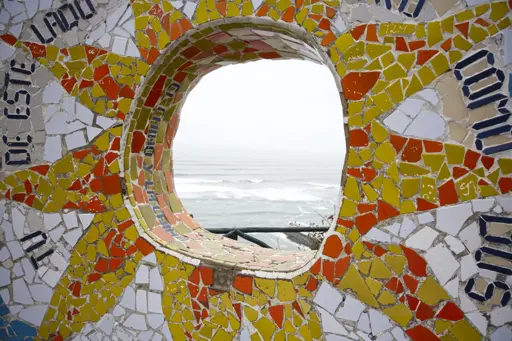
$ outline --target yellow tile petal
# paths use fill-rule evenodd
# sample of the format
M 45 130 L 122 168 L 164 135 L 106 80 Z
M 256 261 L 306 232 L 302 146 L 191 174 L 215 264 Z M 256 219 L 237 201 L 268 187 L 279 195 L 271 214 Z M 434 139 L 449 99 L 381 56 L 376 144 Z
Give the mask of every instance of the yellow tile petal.
M 428 201 L 432 202 L 436 202 L 437 200 L 437 189 L 436 180 L 433 178 L 425 176 L 422 176 L 421 178 L 420 195 L 422 198 Z
M 405 69 L 398 63 L 395 63 L 390 66 L 386 68 L 383 72 L 385 79 L 388 80 L 388 81 L 406 77 L 407 73 Z
M 454 23 L 454 16 L 450 16 L 445 19 L 441 21 L 441 24 L 443 32 L 452 34 L 453 33 Z
M 453 44 L 457 49 L 461 49 L 462 50 L 467 51 L 473 47 L 473 43 L 472 45 L 470 42 L 460 35 L 456 35 L 453 39 Z
M 369 289 L 359 273 L 352 263 L 347 271 L 338 285 L 341 290 L 352 289 L 357 295 L 358 299 L 364 303 L 376 308 L 380 306 L 374 296 Z
M 394 304 L 396 301 L 396 297 L 391 293 L 387 290 L 383 290 L 379 297 L 378 298 L 378 302 L 384 305 Z
M 403 327 L 406 327 L 409 321 L 412 319 L 413 315 L 409 308 L 402 303 L 397 305 L 383 310 L 383 313 L 387 315 L 393 320 L 399 324 Z
M 355 150 L 351 149 L 349 150 L 348 165 L 350 167 L 357 167 L 363 165 L 364 163 L 359 156 Z
M 369 277 L 368 276 L 365 280 L 366 283 L 372 294 L 376 296 L 379 292 L 382 286 L 382 283 Z
M 457 340 L 462 341 L 477 341 L 482 339 L 482 336 L 477 329 L 470 324 L 466 319 L 464 319 L 457 322 L 450 328 L 450 332 L 455 336 Z
M 361 259 L 361 257 L 364 251 L 364 247 L 362 242 L 360 240 L 356 242 L 352 248 L 352 252 L 357 260 Z
M 393 180 L 386 177 L 383 181 L 383 188 L 382 190 L 383 200 L 394 206 L 398 208 L 400 205 L 400 190 L 393 184 Z
M 445 144 L 445 148 L 447 156 L 448 164 L 461 164 L 464 160 L 465 153 L 465 149 L 463 146 L 459 145 L 449 144 Z
M 423 154 L 422 157 L 424 161 L 424 164 L 430 168 L 433 172 L 438 172 L 443 163 L 445 158 L 445 154 L 435 153 L 429 153 L 427 154 Z
M 416 207 L 414 201 L 410 200 L 403 200 L 400 207 L 400 213 L 403 214 L 411 213 L 416 211 Z
M 512 159 L 503 158 L 499 158 L 501 159 L 498 159 L 498 163 L 499 167 L 504 175 L 507 175 L 511 173 L 512 171 Z
M 351 200 L 345 199 L 344 199 L 342 203 L 342 206 L 340 210 L 340 216 L 345 217 L 351 217 L 355 215 L 356 213 L 357 203 Z
M 457 192 L 460 200 L 464 201 L 476 199 L 478 195 L 477 191 L 478 189 L 477 185 L 478 179 L 476 175 L 472 173 L 468 173 L 464 177 L 457 180 L 456 185 Z
M 451 174 L 447 165 L 444 163 L 439 172 L 438 175 L 437 179 L 440 180 L 442 180 L 447 179 L 451 177 Z
M 432 82 L 437 78 L 430 66 L 423 66 L 422 68 L 418 70 L 418 75 L 420 79 L 423 86 L 426 86 Z
M 276 328 L 276 325 L 267 318 L 265 317 L 264 317 L 253 323 L 253 325 L 258 331 L 262 337 L 264 341 L 270 341 L 274 332 Z
M 405 92 L 405 96 L 408 97 L 413 94 L 417 92 L 423 88 L 423 86 L 416 75 L 413 75 L 411 81 L 407 87 Z
M 399 174 L 398 173 L 398 168 L 395 161 L 387 168 L 386 173 L 395 183 L 398 183 Z
M 402 195 L 405 198 L 409 198 L 417 194 L 419 190 L 419 186 L 420 182 L 419 178 L 403 178 L 400 186 Z
M 420 300 L 429 305 L 433 306 L 442 300 L 451 299 L 445 290 L 432 276 L 428 276 L 426 280 L 421 284 L 417 292 L 417 295 Z
M 279 280 L 277 283 L 277 295 L 279 300 L 283 302 L 292 301 L 296 299 L 296 292 L 292 282 L 291 281 Z
M 399 162 L 399 169 L 401 174 L 407 176 L 411 176 L 424 175 L 430 173 L 426 169 L 422 167 L 415 164 L 403 162 Z
M 276 281 L 271 279 L 257 278 L 256 277 L 255 282 L 256 286 L 268 296 L 272 298 L 275 294 Z
M 451 326 L 451 322 L 445 320 L 439 319 L 438 318 L 435 322 L 435 328 L 436 334 L 440 334 L 442 333 Z
M 370 272 L 370 277 L 377 279 L 387 279 L 392 277 L 393 275 L 391 271 L 389 269 L 384 263 L 381 259 L 375 256 L 372 261 L 372 264 Z
M 398 57 L 398 63 L 399 63 L 407 70 L 409 70 L 412 66 L 414 63 L 416 59 L 416 53 L 400 53 Z
M 371 263 L 369 260 L 365 260 L 357 263 L 358 269 L 360 272 L 366 275 L 368 274 L 370 267 Z
M 247 318 L 251 322 L 256 320 L 258 316 L 258 312 L 250 307 L 246 305 L 244 307 L 244 314 Z
M 390 142 L 389 141 L 385 141 L 376 148 L 375 152 L 375 156 L 379 158 L 383 163 L 389 164 L 395 160 L 396 156 L 396 152 L 394 148 Z
M 363 184 L 362 187 L 363 191 L 368 199 L 369 200 L 372 202 L 373 202 L 378 199 L 378 194 L 371 186 L 367 184 Z
M 366 45 L 366 51 L 368 55 L 372 60 L 378 57 L 391 50 L 391 46 L 387 45 L 379 44 L 371 44 L 371 43 Z
M 384 258 L 385 263 L 399 276 L 402 272 L 406 263 L 406 257 L 398 255 L 394 255 L 387 254 Z
M 389 134 L 386 128 L 378 121 L 374 120 L 371 124 L 371 132 L 372 136 L 375 141 L 375 142 L 380 143 L 386 140 L 389 136 Z
M 342 34 L 335 42 L 335 45 L 341 53 L 344 53 L 356 42 L 350 33 L 344 33 L 346 34 Z
M 348 177 L 346 181 L 344 192 L 345 196 L 356 201 L 358 201 L 361 199 L 361 195 L 359 189 L 358 183 L 356 179 L 352 177 Z
M 443 40 L 443 35 L 441 29 L 441 23 L 437 21 L 432 22 L 428 23 L 427 30 L 427 36 L 428 46 L 431 47 L 435 45 Z

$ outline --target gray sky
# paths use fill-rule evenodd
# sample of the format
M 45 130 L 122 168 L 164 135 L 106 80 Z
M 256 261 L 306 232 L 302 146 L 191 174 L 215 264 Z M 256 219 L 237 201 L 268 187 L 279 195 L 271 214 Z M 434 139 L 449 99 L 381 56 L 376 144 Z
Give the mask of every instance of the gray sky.
M 227 66 L 207 74 L 190 93 L 183 108 L 180 124 L 174 143 L 174 149 L 176 156 L 191 150 L 203 149 L 231 149 L 268 150 L 294 152 L 305 152 L 341 155 L 346 150 L 345 146 L 341 105 L 334 78 L 328 68 L 311 62 L 296 60 L 274 61 L 265 60 L 257 62 Z

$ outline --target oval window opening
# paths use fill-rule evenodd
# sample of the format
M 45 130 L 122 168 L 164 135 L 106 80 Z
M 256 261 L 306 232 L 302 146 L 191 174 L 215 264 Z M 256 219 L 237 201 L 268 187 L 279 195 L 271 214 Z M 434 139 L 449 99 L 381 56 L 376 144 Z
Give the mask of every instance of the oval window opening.
M 188 212 L 207 230 L 255 227 L 275 227 L 284 228 L 292 226 L 330 226 L 332 218 L 336 219 L 341 175 L 346 151 L 341 102 L 332 72 L 325 66 L 302 60 L 262 60 L 254 62 L 224 66 L 205 75 L 190 92 L 182 109 L 179 127 L 173 143 L 174 182 L 177 194 Z M 315 239 L 321 242 L 322 234 L 305 233 L 311 238 L 303 238 L 297 233 L 248 233 L 274 249 L 287 250 L 309 249 L 315 247 Z M 239 242 L 250 243 L 241 237 Z

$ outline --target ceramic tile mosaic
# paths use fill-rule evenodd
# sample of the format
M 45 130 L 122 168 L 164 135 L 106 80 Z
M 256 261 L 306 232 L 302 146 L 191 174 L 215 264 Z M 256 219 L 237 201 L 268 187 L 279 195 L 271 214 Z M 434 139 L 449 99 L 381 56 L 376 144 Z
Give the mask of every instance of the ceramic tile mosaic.
M 0 4 L 0 107 L 0 340 L 218 340 L 329 340 L 415 340 L 512 340 L 512 186 L 511 93 L 512 55 L 511 2 L 479 0 L 405 0 L 401 1 L 275 0 L 77 0 L 66 2 L 47 0 L 6 0 Z M 172 145 L 187 94 L 203 75 L 222 66 L 264 59 L 304 59 L 329 66 L 343 100 L 348 149 L 337 218 L 318 252 L 287 252 L 246 245 L 207 232 L 189 214 L 174 191 Z

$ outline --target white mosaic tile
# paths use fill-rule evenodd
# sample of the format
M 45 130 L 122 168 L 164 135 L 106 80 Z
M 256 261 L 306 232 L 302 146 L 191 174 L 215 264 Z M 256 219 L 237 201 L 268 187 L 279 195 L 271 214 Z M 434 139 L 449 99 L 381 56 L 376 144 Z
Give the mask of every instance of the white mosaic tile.
M 344 335 L 348 335 L 348 331 L 344 328 L 342 324 L 335 319 L 330 313 L 325 310 L 321 308 L 319 308 L 320 316 L 321 314 L 322 327 L 323 331 L 327 333 L 334 333 Z
M 349 295 L 346 295 L 345 299 L 342 306 L 338 310 L 335 315 L 336 318 L 344 319 L 350 321 L 358 321 L 361 314 L 365 309 L 365 306 L 358 300 Z
M 512 307 L 510 306 L 507 306 L 503 307 L 496 308 L 490 312 L 490 320 L 491 324 L 498 327 L 510 322 L 512 322 Z
M 164 318 L 165 318 L 163 314 L 148 314 L 147 316 L 147 320 L 150 327 L 151 328 L 156 329 L 161 326 L 164 322 Z
M 496 198 L 498 202 L 506 212 L 512 212 L 512 196 L 498 196 Z
M 147 291 L 143 290 L 137 290 L 136 293 L 136 310 L 141 313 L 145 313 L 144 314 L 148 312 L 147 307 Z
M 440 115 L 436 113 L 431 111 L 423 110 L 418 115 L 411 123 L 404 132 L 405 135 L 419 137 L 428 139 L 432 139 L 436 140 L 445 134 L 446 124 L 444 119 Z
M 107 335 L 111 335 L 113 331 L 115 321 L 112 315 L 108 314 L 105 314 L 98 323 L 97 325 L 100 330 L 105 334 Z
M 438 104 L 440 100 L 436 90 L 430 89 L 426 88 L 428 89 L 424 89 L 416 93 L 416 96 L 420 96 L 434 106 Z
M 156 293 L 150 292 L 148 292 L 148 311 L 153 313 L 162 314 L 163 314 L 162 308 L 162 304 L 161 295 Z
M 472 312 L 474 313 L 470 313 L 466 314 L 466 316 L 477 328 L 480 332 L 481 334 L 486 335 L 487 331 L 487 326 L 488 322 L 486 318 L 479 312 Z
M 461 310 L 465 313 L 474 312 L 472 311 L 477 311 L 478 309 L 474 303 L 472 301 L 465 293 L 463 290 L 460 293 L 459 298 L 460 296 L 460 306 Z
M 499 328 L 498 328 L 492 333 L 490 337 L 491 341 L 495 341 L 512 340 L 512 327 L 508 326 L 503 326 Z
M 459 291 L 459 284 L 460 280 L 459 277 L 455 277 L 455 278 L 447 282 L 445 286 L 444 287 L 445 289 L 451 297 L 456 298 L 458 297 Z
M 402 222 L 399 235 L 400 237 L 405 238 L 416 228 L 416 224 L 411 220 L 409 218 L 405 217 Z
M 463 257 L 462 257 L 460 262 L 461 266 L 461 281 L 465 281 L 475 274 L 479 272 L 479 268 L 478 268 L 475 260 L 473 255 L 467 255 Z
M 377 337 L 376 341 L 392 341 L 394 340 L 393 336 L 389 333 L 385 333 Z
M 426 224 L 434 221 L 434 218 L 432 214 L 428 212 L 423 212 L 425 213 L 418 214 L 417 217 L 420 224 Z
M 131 310 L 135 310 L 135 293 L 134 289 L 130 286 L 128 286 L 123 293 L 123 295 L 120 304 L 123 307 Z
M 425 259 L 439 281 L 443 286 L 451 278 L 460 265 L 454 257 L 450 251 L 443 243 L 440 243 L 435 246 L 429 249 L 425 254 Z
M 474 200 L 470 203 L 472 203 L 473 211 L 476 212 L 486 212 L 490 210 L 494 204 L 495 200 L 492 198 L 490 199 L 480 199 Z
M 469 251 L 472 253 L 474 252 L 482 246 L 482 242 L 479 231 L 479 228 L 476 222 L 473 222 L 459 232 L 459 237 Z
M 423 250 L 430 248 L 433 242 L 439 234 L 438 232 L 427 226 L 424 226 L 417 232 L 412 235 L 406 240 L 405 245 L 411 248 Z
M 334 314 L 337 308 L 343 300 L 343 295 L 337 290 L 327 283 L 323 281 L 315 296 L 314 301 L 315 304 L 324 309 L 331 314 Z
M 378 229 L 371 229 L 364 237 L 365 240 L 369 240 L 374 241 L 385 243 L 389 243 L 392 241 L 391 240 L 390 236 L 386 233 Z
M 36 326 L 40 326 L 41 324 L 47 309 L 47 305 L 34 305 L 21 310 L 19 314 L 19 318 L 28 322 Z
M 42 302 L 49 303 L 53 293 L 53 291 L 49 286 L 42 284 L 37 284 L 29 286 L 29 289 L 33 299 L 36 301 Z
M 135 282 L 138 284 L 145 284 L 149 283 L 149 268 L 145 265 L 141 265 L 138 269 L 136 273 L 136 277 Z
M 10 284 L 11 283 L 10 272 L 8 269 L 1 267 L 0 268 L 0 287 L 3 287 Z M 5 299 L 4 299 L 4 301 L 9 301 Z
M 144 315 L 133 313 L 127 319 L 123 324 L 127 327 L 137 330 L 147 330 L 147 326 L 146 321 Z
M 332 334 L 326 334 L 325 338 L 326 340 L 327 341 L 352 341 L 355 339 L 345 337 L 343 336 Z
M 391 331 L 391 332 L 393 336 L 394 336 L 397 341 L 407 341 L 408 339 L 408 338 L 402 330 L 398 326 Z
M 34 303 L 32 299 L 28 288 L 24 280 L 20 278 L 13 281 L 13 301 L 22 304 L 32 305 Z
M 388 317 L 382 314 L 381 312 L 374 309 L 370 309 L 369 312 L 370 322 L 372 333 L 372 334 L 377 335 L 384 331 L 393 327 Z
M 436 229 L 450 234 L 454 236 L 457 235 L 465 221 L 472 215 L 471 204 L 467 203 L 454 206 L 450 206 L 442 207 L 437 210 L 437 220 Z
M 44 160 L 51 162 L 53 162 L 61 158 L 62 156 L 62 145 L 61 138 L 58 136 L 48 136 L 46 139 L 45 147 Z
M 397 236 L 399 235 L 399 233 L 401 225 L 399 223 L 395 223 L 393 224 L 385 227 L 385 229 L 386 229 L 394 235 Z
M 444 240 L 445 242 L 453 253 L 456 255 L 457 255 L 466 250 L 463 244 L 459 239 L 454 237 L 450 235 L 447 235 Z
M 367 332 L 365 333 L 370 333 L 371 331 L 369 315 L 369 313 L 363 313 L 359 319 L 357 326 L 357 328 L 361 330 Z

